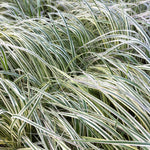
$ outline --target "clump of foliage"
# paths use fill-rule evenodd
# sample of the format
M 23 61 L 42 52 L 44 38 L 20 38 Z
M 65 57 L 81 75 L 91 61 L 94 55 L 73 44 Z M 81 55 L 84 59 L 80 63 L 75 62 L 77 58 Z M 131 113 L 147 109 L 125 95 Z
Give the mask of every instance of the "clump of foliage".
M 130 0 L 126 1 L 88 0 L 81 1 L 69 0 L 56 1 L 48 0 L 8 0 L 0 2 L 0 89 L 0 149 L 16 149 L 21 150 L 25 149 L 42 150 L 97 150 L 102 149 L 115 150 L 146 150 L 150 149 L 150 58 L 149 13 L 150 5 L 149 1 Z

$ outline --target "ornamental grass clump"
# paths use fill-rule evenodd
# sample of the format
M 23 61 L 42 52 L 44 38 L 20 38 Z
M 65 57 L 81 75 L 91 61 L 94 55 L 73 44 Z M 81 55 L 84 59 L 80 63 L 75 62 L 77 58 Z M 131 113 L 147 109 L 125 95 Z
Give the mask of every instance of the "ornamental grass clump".
M 33 150 L 108 150 L 146 150 L 150 149 L 150 60 L 149 11 L 150 5 L 149 1 L 117 1 L 91 0 L 75 1 L 65 0 L 61 1 L 41 0 L 9 0 L 0 2 L 0 106 L 0 149 L 7 149 L 11 150 L 15 149 L 22 150 L 26 149 Z

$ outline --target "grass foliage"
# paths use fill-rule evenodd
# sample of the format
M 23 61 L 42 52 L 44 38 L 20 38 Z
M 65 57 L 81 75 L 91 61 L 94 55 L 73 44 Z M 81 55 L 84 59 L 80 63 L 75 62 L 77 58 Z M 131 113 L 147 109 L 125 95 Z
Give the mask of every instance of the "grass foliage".
M 110 1 L 104 0 L 88 0 L 78 1 L 64 0 L 60 1 L 44 0 L 2 0 L 0 3 L 0 108 L 0 149 L 37 150 L 114 150 L 146 150 L 150 149 L 150 49 L 150 35 L 149 31 L 150 27 L 150 5 L 149 1 L 130 0 L 126 1 L 114 0 Z

